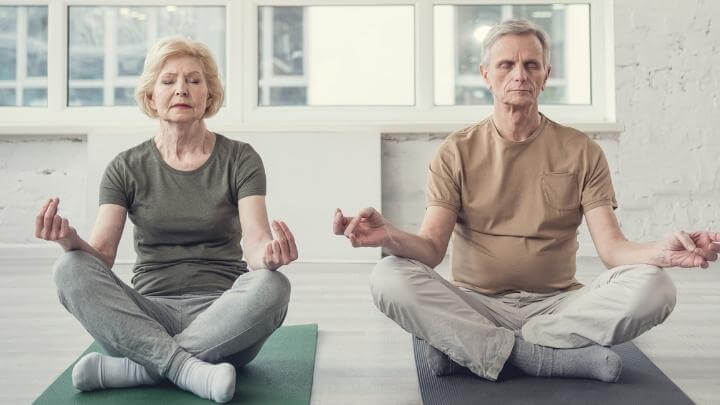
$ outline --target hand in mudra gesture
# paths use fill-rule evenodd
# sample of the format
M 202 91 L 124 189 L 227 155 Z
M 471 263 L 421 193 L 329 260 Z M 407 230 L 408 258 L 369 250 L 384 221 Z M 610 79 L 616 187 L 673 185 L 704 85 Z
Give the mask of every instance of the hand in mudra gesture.
M 345 217 L 340 209 L 336 209 L 333 221 L 333 232 L 337 235 L 344 235 L 350 240 L 353 247 L 375 247 L 382 246 L 386 241 L 388 237 L 388 226 L 384 218 L 378 211 L 371 207 L 369 207 L 360 211 L 356 217 Z
M 36 217 L 36 221 L 35 236 L 40 239 L 57 242 L 63 249 L 68 250 L 74 245 L 78 238 L 76 229 L 70 225 L 68 219 L 62 217 L 58 214 L 59 198 L 55 197 L 48 200 L 41 209 Z
M 715 261 L 720 251 L 720 233 L 714 232 L 694 232 L 688 233 L 681 231 L 668 237 L 663 243 L 661 263 L 666 267 L 696 267 L 707 268 L 710 261 Z
M 270 270 L 275 270 L 282 266 L 292 262 L 298 258 L 298 251 L 294 237 L 287 224 L 282 221 L 273 220 L 271 226 L 275 233 L 275 239 L 267 242 L 263 259 L 264 267 Z

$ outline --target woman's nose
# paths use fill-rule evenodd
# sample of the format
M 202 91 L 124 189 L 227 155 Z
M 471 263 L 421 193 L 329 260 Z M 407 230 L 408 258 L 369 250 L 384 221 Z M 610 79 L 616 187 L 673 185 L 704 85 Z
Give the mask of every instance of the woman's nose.
M 188 94 L 188 92 L 186 86 L 182 83 L 181 83 L 176 86 L 175 94 L 178 95 L 183 96 L 187 96 Z

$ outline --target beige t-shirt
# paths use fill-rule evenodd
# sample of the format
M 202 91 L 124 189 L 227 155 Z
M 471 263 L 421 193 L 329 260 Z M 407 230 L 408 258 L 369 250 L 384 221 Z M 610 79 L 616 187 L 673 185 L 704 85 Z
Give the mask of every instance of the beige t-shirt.
M 577 232 L 584 212 L 603 205 L 617 206 L 607 162 L 600 146 L 580 131 L 560 125 L 543 116 L 537 130 L 523 142 L 514 142 L 501 137 L 491 117 L 448 136 L 430 164 L 427 188 L 427 206 L 440 206 L 451 210 L 458 215 L 454 230 L 451 257 L 452 276 L 456 285 L 490 295 L 511 290 L 535 292 L 548 292 L 558 289 L 579 288 L 580 284 L 575 279 L 575 255 L 578 247 Z

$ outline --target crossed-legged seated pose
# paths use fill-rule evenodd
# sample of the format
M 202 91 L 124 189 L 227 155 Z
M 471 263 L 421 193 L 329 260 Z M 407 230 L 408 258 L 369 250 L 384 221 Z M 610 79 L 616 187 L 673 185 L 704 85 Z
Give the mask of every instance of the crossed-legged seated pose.
M 223 101 L 223 91 L 214 59 L 205 45 L 183 38 L 168 38 L 157 43 L 148 53 L 136 96 L 142 110 L 161 124 L 157 136 L 119 154 L 109 163 L 101 183 L 98 215 L 89 241 L 82 240 L 67 219 L 58 215 L 58 198 L 49 199 L 36 218 L 36 237 L 57 242 L 67 252 L 55 263 L 54 276 L 60 301 L 111 356 L 92 353 L 79 360 L 72 372 L 73 384 L 82 391 L 153 384 L 165 378 L 185 390 L 220 403 L 229 401 L 235 392 L 235 365 L 245 365 L 257 355 L 265 340 L 284 322 L 291 288 L 286 276 L 274 270 L 297 259 L 297 250 L 292 233 L 283 221 L 273 221 L 271 231 L 265 206 L 266 178 L 261 158 L 251 146 L 208 131 L 203 120 L 217 112 Z M 131 287 L 124 284 L 111 270 L 127 215 L 133 221 L 136 258 Z
M 707 267 L 720 250 L 720 233 L 678 232 L 664 241 L 640 244 L 625 239 L 612 208 L 617 207 L 607 162 L 600 147 L 585 134 L 554 122 L 539 113 L 537 101 L 550 73 L 548 35 L 527 20 L 514 19 L 495 26 L 488 34 L 483 45 L 482 77 L 494 96 L 494 113 L 483 121 L 449 135 L 430 163 L 427 187 L 427 209 L 418 234 L 402 232 L 389 223 L 373 208 L 364 209 L 356 217 L 345 217 L 339 209 L 334 216 L 334 233 L 348 237 L 353 246 L 381 246 L 391 253 L 373 269 L 370 284 L 376 306 L 404 329 L 427 342 L 430 367 L 436 375 L 448 375 L 463 366 L 481 377 L 494 381 L 507 363 L 529 374 L 548 377 L 583 377 L 614 383 L 619 377 L 622 365 L 619 356 L 606 347 L 628 341 L 663 322 L 675 307 L 676 289 L 663 267 Z M 576 281 L 577 230 L 584 215 L 599 256 L 609 270 L 585 287 Z M 432 270 L 445 256 L 451 233 L 454 237 L 451 258 L 452 284 Z

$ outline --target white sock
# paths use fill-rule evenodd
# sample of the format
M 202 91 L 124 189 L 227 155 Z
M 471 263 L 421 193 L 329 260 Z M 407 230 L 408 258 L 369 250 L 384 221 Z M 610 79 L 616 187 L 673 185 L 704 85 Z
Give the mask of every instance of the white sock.
M 203 398 L 212 400 L 218 403 L 224 403 L 230 401 L 234 395 L 235 391 L 236 373 L 234 367 L 228 363 L 213 364 L 205 362 L 194 357 L 190 357 L 182 364 L 174 382 L 178 387 L 191 392 Z
M 87 391 L 110 388 L 118 388 L 131 387 L 156 384 L 160 381 L 149 374 L 144 367 L 126 358 L 121 358 L 111 357 L 94 352 L 86 355 L 79 360 L 74 367 L 72 373 L 72 380 L 73 384 L 78 390 Z

